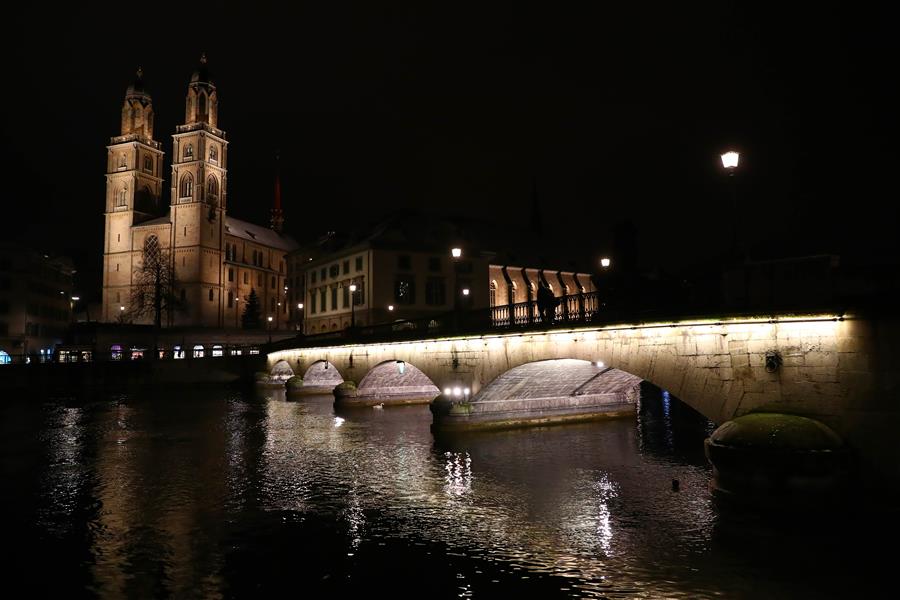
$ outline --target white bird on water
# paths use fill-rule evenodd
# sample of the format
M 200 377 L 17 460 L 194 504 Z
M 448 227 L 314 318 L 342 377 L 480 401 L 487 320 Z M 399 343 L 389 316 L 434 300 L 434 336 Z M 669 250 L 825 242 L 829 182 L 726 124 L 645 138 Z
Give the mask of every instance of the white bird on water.
M 383 401 L 382 403 L 381 403 L 374 405 L 373 406 L 374 409 L 383 409 L 384 405 Z

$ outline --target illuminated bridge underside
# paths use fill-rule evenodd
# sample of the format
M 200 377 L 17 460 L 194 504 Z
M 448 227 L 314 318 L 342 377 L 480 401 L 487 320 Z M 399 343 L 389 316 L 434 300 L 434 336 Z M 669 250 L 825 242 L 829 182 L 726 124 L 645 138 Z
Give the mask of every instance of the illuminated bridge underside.
M 424 404 L 430 402 L 441 392 L 423 372 L 412 364 L 401 361 L 390 360 L 377 365 L 366 374 L 355 393 L 336 395 L 336 403 L 345 406 L 357 405 L 368 406 L 379 404 Z
M 436 426 L 442 430 L 479 428 L 570 421 L 635 414 L 641 379 L 628 373 L 586 361 L 569 359 L 552 359 L 518 366 L 499 376 L 482 389 L 470 402 L 457 403 L 446 397 L 437 402 L 434 408 Z
M 420 369 L 439 389 L 468 386 L 473 396 L 510 369 L 536 361 L 561 358 L 598 361 L 664 388 L 711 420 L 720 423 L 755 409 L 801 414 L 822 420 L 847 440 L 861 448 L 876 439 L 892 438 L 900 424 L 895 374 L 900 368 L 891 340 L 900 339 L 900 326 L 896 319 L 839 319 L 831 315 L 790 317 L 613 326 L 528 333 L 290 349 L 269 354 L 269 368 L 283 358 L 299 373 L 318 360 L 328 360 L 345 379 L 359 381 L 372 369 L 387 361 L 403 361 Z M 766 354 L 779 357 L 780 366 L 771 372 L 766 369 Z M 897 464 L 896 452 L 891 453 L 891 463 Z
M 303 376 L 303 386 L 298 391 L 305 394 L 330 394 L 335 387 L 344 381 L 338 369 L 323 359 L 310 365 L 306 370 Z

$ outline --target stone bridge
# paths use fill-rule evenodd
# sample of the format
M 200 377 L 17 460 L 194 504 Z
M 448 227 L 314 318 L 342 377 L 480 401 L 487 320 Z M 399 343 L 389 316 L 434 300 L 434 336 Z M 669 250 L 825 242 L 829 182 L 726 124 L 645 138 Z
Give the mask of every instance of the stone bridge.
M 661 387 L 718 424 L 756 409 L 815 417 L 833 428 L 874 467 L 897 475 L 900 452 L 888 441 L 900 425 L 897 352 L 893 350 L 899 333 L 896 320 L 822 314 L 814 315 L 609 325 L 515 333 L 504 333 L 395 342 L 319 345 L 281 350 L 268 354 L 268 368 L 283 360 L 299 375 L 317 364 L 330 366 L 341 379 L 360 383 L 361 394 L 368 383 L 367 393 L 403 385 L 402 379 L 419 373 L 436 386 L 435 393 L 460 389 L 476 403 L 483 388 L 502 375 L 522 365 L 555 359 L 573 359 L 590 362 L 599 370 L 609 366 Z

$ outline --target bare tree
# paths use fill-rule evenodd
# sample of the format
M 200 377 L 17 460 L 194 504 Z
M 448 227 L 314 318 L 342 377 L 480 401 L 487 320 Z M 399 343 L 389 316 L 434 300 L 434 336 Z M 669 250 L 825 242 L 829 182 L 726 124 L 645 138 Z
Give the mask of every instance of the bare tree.
M 160 247 L 158 237 L 150 234 L 145 242 L 141 264 L 135 268 L 131 292 L 130 312 L 132 317 L 139 319 L 151 318 L 156 328 L 161 328 L 163 315 L 170 318 L 174 311 L 184 309 L 183 303 L 176 292 L 177 282 L 171 251 Z

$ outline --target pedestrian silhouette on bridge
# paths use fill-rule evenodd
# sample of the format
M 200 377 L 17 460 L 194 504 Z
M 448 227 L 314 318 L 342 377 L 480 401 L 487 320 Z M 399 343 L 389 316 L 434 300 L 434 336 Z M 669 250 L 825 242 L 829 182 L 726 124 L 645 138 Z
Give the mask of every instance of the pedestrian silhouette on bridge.
M 545 282 L 541 280 L 537 295 L 537 303 L 542 322 L 550 325 L 553 321 L 553 316 L 557 302 L 553 293 Z

